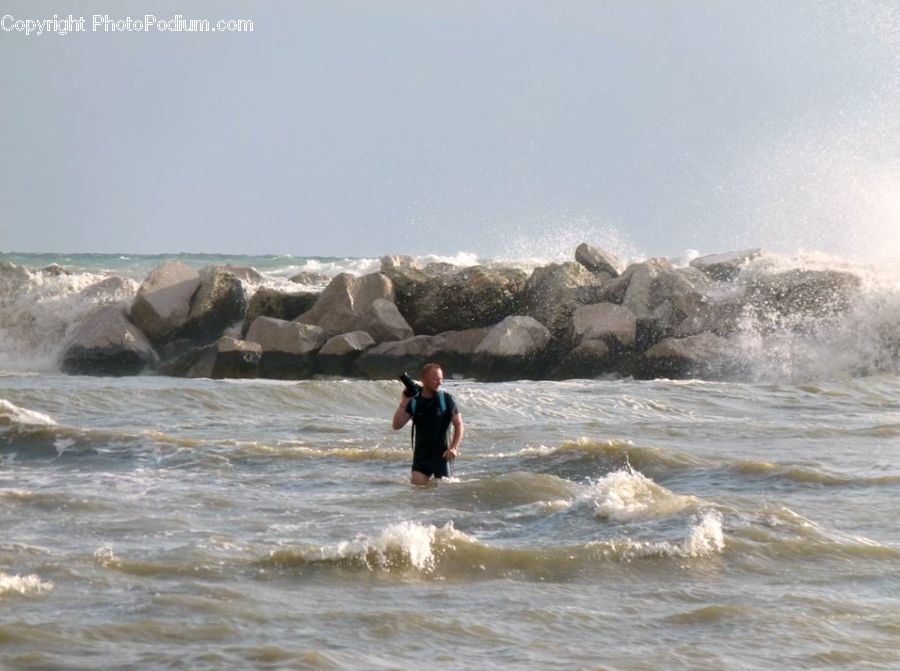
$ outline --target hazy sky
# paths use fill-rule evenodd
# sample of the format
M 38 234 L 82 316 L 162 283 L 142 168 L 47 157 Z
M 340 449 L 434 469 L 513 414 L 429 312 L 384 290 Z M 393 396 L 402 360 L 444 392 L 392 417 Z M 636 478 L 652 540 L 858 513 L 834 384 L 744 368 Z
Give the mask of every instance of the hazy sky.
M 900 251 L 900 6 L 895 2 L 806 0 L 437 1 L 356 1 L 37 2 L 0 0 L 0 132 L 0 251 L 203 252 L 350 256 L 471 252 L 484 256 L 553 256 L 585 240 L 626 254 L 677 255 L 690 248 L 709 253 L 754 246 L 788 252 L 802 247 L 850 256 Z M 91 25 L 94 13 L 116 20 L 173 19 L 251 19 L 253 32 L 106 32 Z M 23 20 L 54 17 L 85 17 L 85 33 L 25 35 Z

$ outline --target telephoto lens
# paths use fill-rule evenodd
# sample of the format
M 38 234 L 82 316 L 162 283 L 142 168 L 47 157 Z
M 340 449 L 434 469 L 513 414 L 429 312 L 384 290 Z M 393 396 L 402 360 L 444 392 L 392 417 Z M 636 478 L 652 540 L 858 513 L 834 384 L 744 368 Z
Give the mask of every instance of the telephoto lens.
M 404 394 L 408 397 L 412 397 L 421 391 L 422 387 L 417 383 L 405 372 L 404 372 L 399 375 L 400 381 L 404 384 L 405 388 Z

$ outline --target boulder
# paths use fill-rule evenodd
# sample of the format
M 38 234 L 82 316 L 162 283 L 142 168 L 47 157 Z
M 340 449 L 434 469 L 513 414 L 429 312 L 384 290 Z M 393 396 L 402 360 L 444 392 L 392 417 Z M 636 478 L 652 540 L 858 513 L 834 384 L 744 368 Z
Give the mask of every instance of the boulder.
M 485 337 L 475 350 L 475 354 L 481 379 L 490 380 L 518 379 L 535 377 L 547 363 L 541 358 L 552 337 L 550 331 L 542 324 L 529 316 L 510 316 L 490 329 Z
M 378 342 L 397 340 L 401 340 L 412 337 L 414 334 L 412 329 L 403 317 L 396 305 L 391 301 L 379 298 L 374 300 L 370 306 L 360 315 L 359 325 L 360 329 L 365 331 Z
M 553 334 L 559 334 L 568 327 L 573 312 L 585 298 L 600 290 L 603 280 L 578 263 L 571 263 L 555 264 L 536 268 L 526 282 L 520 298 L 521 311 L 525 315 L 530 316 L 544 324 Z
M 189 314 L 185 322 L 171 334 L 172 338 L 188 338 L 202 344 L 217 340 L 227 328 L 242 320 L 247 310 L 247 302 L 242 283 L 233 273 L 220 268 L 205 268 L 200 273 L 201 283 L 192 300 Z
M 378 322 L 377 316 L 373 316 L 373 309 L 376 313 L 380 308 L 373 308 L 373 303 L 379 299 L 393 303 L 395 294 L 392 281 L 383 273 L 374 273 L 357 278 L 348 273 L 342 273 L 334 278 L 319 297 L 311 309 L 296 318 L 297 322 L 321 327 L 329 337 L 356 330 L 366 330 L 366 324 Z
M 262 347 L 258 342 L 241 340 L 228 336 L 224 336 L 215 343 L 216 355 L 214 366 L 210 378 L 254 378 L 259 376 L 262 354 Z
M 528 276 L 521 270 L 509 268 L 490 268 L 482 266 L 473 266 L 448 275 L 427 276 L 424 272 L 414 269 L 390 270 L 389 277 L 396 278 L 397 306 L 416 334 L 434 335 L 446 331 L 455 331 L 494 325 L 506 317 L 518 313 L 519 295 Z
M 615 256 L 607 252 L 594 247 L 586 243 L 582 243 L 575 249 L 575 260 L 589 271 L 596 274 L 600 274 L 610 278 L 617 277 L 620 273 L 619 269 L 623 267 L 622 262 Z
M 593 339 L 585 341 L 566 354 L 555 368 L 551 372 L 550 377 L 557 379 L 585 378 L 589 379 L 614 372 L 621 374 L 622 370 L 622 357 L 614 356 L 606 342 L 599 339 Z
M 708 255 L 696 258 L 689 263 L 690 267 L 700 270 L 714 280 L 730 282 L 735 279 L 740 272 L 753 259 L 763 254 L 759 248 L 718 254 Z
M 375 345 L 376 341 L 365 331 L 355 331 L 330 338 L 319 351 L 319 356 L 342 356 L 350 354 L 359 353 Z
M 430 262 L 423 269 L 424 273 L 429 276 L 442 276 L 451 275 L 459 271 L 460 267 L 454 264 L 447 262 Z
M 419 371 L 424 364 L 433 360 L 437 351 L 436 342 L 437 336 L 423 336 L 409 338 L 404 340 L 380 343 L 368 349 L 360 355 L 356 362 L 355 369 L 361 375 L 369 379 L 394 379 L 403 371 Z M 449 371 L 445 370 L 445 375 L 450 375 Z
M 741 364 L 735 353 L 734 343 L 710 332 L 684 338 L 668 338 L 655 345 L 647 351 L 634 374 L 638 378 L 686 378 L 721 379 L 740 374 Z
M 258 316 L 265 316 L 290 321 L 311 309 L 320 294 L 312 292 L 285 292 L 267 287 L 260 287 L 251 298 L 244 321 L 243 332 L 245 334 L 250 325 Z
M 326 342 L 326 331 L 318 326 L 292 321 L 288 321 L 267 317 L 258 317 L 251 325 L 245 340 L 259 343 L 261 347 L 260 372 L 261 377 L 281 379 L 300 379 L 310 377 L 315 371 L 315 354 Z
M 131 320 L 152 342 L 161 342 L 167 339 L 188 320 L 191 309 L 191 300 L 202 282 L 199 273 L 188 265 L 178 261 L 168 261 L 152 271 L 140 286 L 131 309 Z
M 258 378 L 261 355 L 261 346 L 255 342 L 239 340 L 229 336 L 224 336 L 216 342 L 205 346 L 195 347 L 161 365 L 160 371 L 166 374 L 180 377 L 221 379 L 226 378 Z
M 142 332 L 128 320 L 122 307 L 106 306 L 92 311 L 74 331 L 65 348 L 62 360 L 62 369 L 68 374 L 112 376 L 133 375 L 155 368 L 158 360 L 152 345 Z
M 601 303 L 592 305 L 580 306 L 573 312 L 571 328 L 571 341 L 576 347 L 591 341 L 603 341 L 607 346 L 612 345 L 620 348 L 631 348 L 635 347 L 637 321 L 633 313 L 626 307 L 609 303 Z
M 70 276 L 72 273 L 59 264 L 54 263 L 42 268 L 39 271 L 42 275 L 56 277 L 63 276 Z
M 606 285 L 601 292 L 601 298 L 605 301 L 623 305 L 628 308 L 637 319 L 637 349 L 647 348 L 664 338 L 672 336 L 680 323 L 689 316 L 702 312 L 709 302 L 708 295 L 710 281 L 701 271 L 691 268 L 675 269 L 667 259 L 652 259 L 646 262 L 632 265 L 618 278 Z
M 746 297 L 747 304 L 756 310 L 759 319 L 764 321 L 771 318 L 787 317 L 798 328 L 807 327 L 809 321 L 833 316 L 849 309 L 860 290 L 861 282 L 859 277 L 850 273 L 836 271 L 792 270 L 781 273 L 760 275 L 752 278 L 748 283 Z
M 247 266 L 239 266 L 231 264 L 208 266 L 206 270 L 218 270 L 224 272 L 230 273 L 236 277 L 244 283 L 255 285 L 260 285 L 265 281 L 265 277 L 255 268 Z
M 290 282 L 298 284 L 313 287 L 325 287 L 332 279 L 332 277 L 323 273 L 319 273 L 308 271 L 304 271 L 291 277 Z
M 356 370 L 362 375 L 371 379 L 392 379 L 405 370 L 415 373 L 419 371 L 425 363 L 434 362 L 440 363 L 446 377 L 479 377 L 479 365 L 474 355 L 476 349 L 484 339 L 490 329 L 485 327 L 471 330 L 445 332 L 434 336 L 416 336 L 400 341 L 381 343 L 365 351 L 356 362 Z
M 706 332 L 710 332 L 723 337 L 731 336 L 740 329 L 742 319 L 745 313 L 743 294 L 730 297 L 715 299 L 704 305 L 700 305 L 684 318 L 674 330 L 673 337 L 682 338 Z
M 316 361 L 319 372 L 332 375 L 350 375 L 353 369 L 353 365 L 358 357 L 366 350 L 374 346 L 376 342 L 367 331 L 355 331 L 332 337 L 326 341 L 318 353 Z

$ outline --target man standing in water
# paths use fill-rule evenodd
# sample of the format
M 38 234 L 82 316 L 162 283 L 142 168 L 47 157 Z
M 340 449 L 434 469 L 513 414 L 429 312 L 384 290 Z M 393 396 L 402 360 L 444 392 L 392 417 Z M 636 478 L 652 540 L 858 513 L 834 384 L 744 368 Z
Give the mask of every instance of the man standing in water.
M 392 424 L 393 430 L 399 430 L 412 419 L 415 439 L 411 478 L 412 485 L 427 485 L 431 479 L 449 477 L 449 465 L 458 455 L 464 429 L 462 418 L 451 395 L 440 389 L 443 382 L 443 372 L 440 364 L 430 363 L 423 367 L 421 375 L 422 390 L 411 398 L 404 393 L 401 402 L 394 415 Z M 451 423 L 453 427 L 452 440 L 448 443 L 448 433 Z

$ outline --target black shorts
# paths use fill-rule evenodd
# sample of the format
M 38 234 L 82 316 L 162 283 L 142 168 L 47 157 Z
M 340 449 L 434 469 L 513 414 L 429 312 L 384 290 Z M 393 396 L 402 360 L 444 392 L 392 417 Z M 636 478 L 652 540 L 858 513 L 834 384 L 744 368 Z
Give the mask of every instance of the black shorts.
M 434 460 L 414 460 L 412 466 L 412 470 L 422 473 L 427 476 L 438 478 L 445 478 L 449 477 L 449 465 L 447 461 L 443 459 L 438 459 Z

